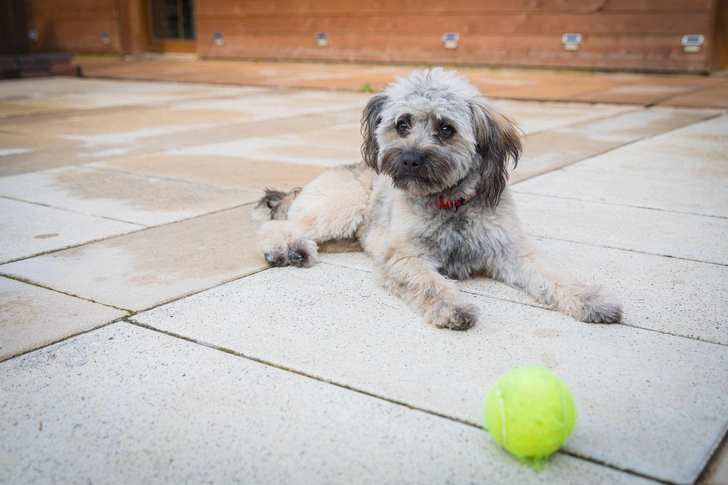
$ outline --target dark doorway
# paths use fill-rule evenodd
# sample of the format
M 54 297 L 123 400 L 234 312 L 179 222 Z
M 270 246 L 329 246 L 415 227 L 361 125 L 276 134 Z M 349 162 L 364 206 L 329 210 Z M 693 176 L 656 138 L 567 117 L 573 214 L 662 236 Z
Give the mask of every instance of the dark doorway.
M 165 52 L 196 52 L 196 47 L 195 41 L 196 35 L 194 17 L 194 0 L 150 0 L 148 9 L 150 30 L 150 46 L 154 51 Z

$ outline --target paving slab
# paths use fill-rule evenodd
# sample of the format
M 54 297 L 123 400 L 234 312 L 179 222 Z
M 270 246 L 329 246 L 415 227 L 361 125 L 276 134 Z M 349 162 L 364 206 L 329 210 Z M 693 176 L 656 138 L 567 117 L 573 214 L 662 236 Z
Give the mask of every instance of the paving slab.
M 7 278 L 0 277 L 0 362 L 19 354 L 33 350 L 79 333 L 87 331 L 127 315 L 126 312 Z
M 325 171 L 325 168 L 308 166 L 297 164 L 274 164 L 234 157 L 188 155 L 164 153 L 157 153 L 150 155 L 118 159 L 90 164 L 87 166 L 118 170 L 135 173 L 195 182 L 224 187 L 244 188 L 262 193 L 263 188 L 272 188 L 288 191 L 295 187 L 303 186 Z
M 570 386 L 580 413 L 576 429 L 566 447 L 569 452 L 651 477 L 676 483 L 693 483 L 728 426 L 728 347 L 620 325 L 589 325 L 548 310 L 474 295 L 465 296 L 482 310 L 481 323 L 467 332 L 449 332 L 428 326 L 398 299 L 385 293 L 367 272 L 320 264 L 308 271 L 290 268 L 262 272 L 132 317 L 142 324 L 322 379 L 473 424 L 481 425 L 483 396 L 491 383 L 505 370 L 526 365 L 548 366 Z
M 137 311 L 224 283 L 268 267 L 253 247 L 259 222 L 251 222 L 250 207 L 243 207 L 117 237 L 0 266 L 0 273 L 31 281 L 44 286 L 116 307 Z
M 688 93 L 701 88 L 701 84 L 694 84 L 683 78 L 650 78 L 623 85 L 614 86 L 595 92 L 589 92 L 575 95 L 574 99 L 586 101 L 613 103 L 630 103 L 646 105 L 654 104 L 677 95 Z
M 274 137 L 266 138 L 251 138 L 184 148 L 171 152 L 175 154 L 203 157 L 211 156 L 238 157 L 257 161 L 306 165 L 322 167 L 334 167 L 339 165 L 355 163 L 361 160 L 360 145 L 348 147 L 327 145 Z
M 0 100 L 4 100 L 0 106 L 22 106 L 42 111 L 74 111 L 124 106 L 157 105 L 186 100 L 216 96 L 226 96 L 264 93 L 271 90 L 255 87 L 209 86 L 197 84 L 183 84 L 172 82 L 155 82 L 96 80 L 84 78 L 66 78 L 58 81 L 28 80 L 0 84 Z
M 0 264 L 46 252 L 65 248 L 112 236 L 128 233 L 145 228 L 144 226 L 116 221 L 57 209 L 40 205 L 0 198 Z
M 514 185 L 514 192 L 529 193 L 598 201 L 671 211 L 724 217 L 728 217 L 728 123 L 728 115 L 694 124 L 622 147 L 560 170 Z
M 724 84 L 706 89 L 698 90 L 688 93 L 675 96 L 660 103 L 667 106 L 700 106 L 724 109 L 728 109 L 728 85 Z
M 522 220 L 527 231 L 532 235 L 666 256 L 720 264 L 728 264 L 728 248 L 724 243 L 728 235 L 728 220 L 715 217 L 678 213 L 580 200 L 516 192 L 514 196 Z
M 538 245 L 555 268 L 571 273 L 585 283 L 606 286 L 614 292 L 623 304 L 625 325 L 728 345 L 728 304 L 723 296 L 728 285 L 728 266 L 698 262 L 544 238 L 539 238 Z M 545 307 L 521 291 L 488 278 L 478 277 L 459 282 L 461 290 L 472 293 L 528 305 Z M 363 253 L 340 253 L 336 254 L 321 254 L 324 263 L 372 272 L 372 261 Z
M 519 127 L 527 136 L 540 132 L 559 128 L 571 125 L 578 125 L 596 119 L 615 116 L 619 114 L 632 112 L 640 108 L 633 106 L 584 103 L 559 103 L 543 101 L 524 101 L 497 99 L 492 102 L 516 121 Z
M 586 480 L 594 484 L 647 484 L 656 482 L 557 453 L 540 474 L 515 460 L 501 450 L 482 430 L 249 360 L 121 322 L 0 365 L 0 403 L 4 418 L 0 423 L 0 481 L 20 483 L 142 483 L 322 483 L 388 484 L 417 483 L 539 483 L 568 484 Z
M 42 148 L 53 148 L 61 146 L 74 144 L 74 142 L 69 140 L 63 140 L 58 138 L 35 135 L 22 135 L 10 133 L 0 132 L 0 157 L 11 155 L 30 152 Z M 0 158 L 0 170 L 2 170 L 4 159 Z M 0 175 L 2 175 L 2 171 L 0 171 Z
M 322 131 L 326 134 L 340 133 L 340 130 L 327 131 L 329 126 L 358 123 L 361 116 L 361 110 L 357 108 L 316 114 L 304 114 L 287 118 L 263 121 L 231 123 L 206 127 L 191 128 L 185 131 L 175 132 L 158 131 L 143 133 L 145 136 L 136 136 L 133 143 L 123 143 L 115 145 L 85 145 L 78 141 L 64 140 L 74 146 L 5 155 L 0 164 L 0 174 L 5 175 L 86 163 L 97 161 L 105 161 L 160 152 L 173 151 L 183 148 L 262 136 L 266 137 L 282 134 L 294 135 L 298 132 L 313 131 Z M 138 117 L 143 117 L 143 109 L 135 108 Z M 347 144 L 346 148 L 362 145 L 360 140 L 354 144 Z M 23 124 L 33 124 L 24 119 Z M 0 130 L 3 125 L 0 119 Z
M 717 115 L 720 112 L 713 110 L 677 109 L 651 108 L 635 110 L 626 113 L 622 113 L 530 135 L 526 138 L 523 156 L 517 168 L 512 174 L 511 181 L 517 182 L 567 166 L 624 145 L 676 129 Z
M 7 197 L 69 210 L 89 215 L 93 215 L 148 226 L 163 224 L 256 201 L 260 193 L 245 190 L 212 186 L 88 167 L 66 167 L 0 178 L 0 195 Z
M 144 138 L 216 126 L 248 119 L 244 116 L 231 112 L 213 112 L 197 110 L 175 111 L 165 108 L 140 107 L 117 112 L 81 113 L 73 117 L 66 116 L 47 119 L 33 123 L 23 120 L 13 124 L 11 120 L 1 126 L 4 131 L 27 135 L 41 133 L 45 135 L 78 142 L 89 148 L 103 148 L 120 145 L 132 144 Z

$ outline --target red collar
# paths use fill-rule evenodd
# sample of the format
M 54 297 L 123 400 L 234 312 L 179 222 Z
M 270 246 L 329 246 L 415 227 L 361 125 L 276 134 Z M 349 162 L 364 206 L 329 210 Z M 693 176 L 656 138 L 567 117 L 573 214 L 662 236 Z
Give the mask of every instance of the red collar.
M 473 200 L 478 195 L 478 191 L 476 191 L 467 197 L 453 200 L 445 199 L 441 197 L 434 201 L 432 205 L 437 208 L 442 209 L 453 209 L 455 210 Z

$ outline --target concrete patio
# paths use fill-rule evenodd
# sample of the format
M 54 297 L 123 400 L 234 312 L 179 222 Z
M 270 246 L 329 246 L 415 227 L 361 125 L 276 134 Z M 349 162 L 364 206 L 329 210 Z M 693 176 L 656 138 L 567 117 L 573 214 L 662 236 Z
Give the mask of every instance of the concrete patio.
M 728 291 L 728 78 L 466 69 L 461 71 L 517 120 L 527 136 L 525 153 L 510 182 L 525 226 L 553 261 L 585 281 L 610 286 L 624 301 L 625 317 L 621 325 L 587 325 L 546 309 L 517 290 L 483 278 L 459 283 L 469 300 L 482 309 L 481 324 L 464 333 L 434 329 L 375 283 L 368 258 L 360 253 L 328 254 L 312 269 L 269 269 L 253 248 L 257 225 L 250 212 L 265 187 L 287 189 L 304 184 L 329 167 L 359 160 L 361 110 L 371 95 L 360 91 L 364 83 L 376 90 L 409 67 L 179 61 L 122 62 L 105 59 L 80 59 L 88 77 L 0 81 L 0 483 L 260 483 L 728 484 Z M 549 368 L 569 385 L 580 412 L 575 432 L 540 474 L 508 455 L 481 428 L 485 392 L 501 373 L 526 364 Z

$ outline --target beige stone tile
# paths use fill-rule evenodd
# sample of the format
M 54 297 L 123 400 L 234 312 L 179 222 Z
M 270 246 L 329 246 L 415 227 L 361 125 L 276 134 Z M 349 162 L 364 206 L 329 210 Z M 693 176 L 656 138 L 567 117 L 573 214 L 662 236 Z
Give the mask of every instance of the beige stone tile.
M 519 127 L 525 134 L 530 135 L 543 131 L 551 130 L 600 118 L 609 117 L 636 110 L 635 106 L 623 106 L 599 104 L 542 102 L 507 100 L 496 100 L 495 104 L 501 108 L 504 112 L 516 121 Z
M 82 246 L 0 266 L 0 273 L 11 275 L 104 304 L 136 311 L 215 286 L 263 269 L 268 266 L 254 249 L 254 242 L 259 223 L 251 220 L 252 205 L 240 208 L 200 217 Z
M 495 97 L 521 99 L 546 100 L 574 100 L 578 95 L 611 88 L 615 84 L 613 83 L 596 79 L 589 79 L 585 78 L 573 83 L 553 82 L 545 82 L 535 85 L 531 85 L 518 87 L 514 87 L 491 91 L 489 95 Z
M 695 124 L 622 147 L 558 171 L 552 172 L 514 186 L 514 191 L 603 202 L 670 211 L 728 218 L 728 115 Z
M 608 151 L 617 147 L 648 137 L 660 134 L 717 115 L 715 110 L 700 110 L 651 108 L 633 111 L 535 134 L 526 138 L 523 156 L 518 166 L 511 176 L 511 181 L 515 183 L 571 164 Z
M 132 144 L 143 138 L 242 121 L 246 120 L 245 116 L 231 111 L 226 112 L 195 110 L 183 110 L 171 111 L 165 108 L 135 108 L 122 111 L 98 113 L 80 113 L 76 116 L 45 120 L 33 123 L 21 122 L 14 124 L 10 122 L 3 125 L 4 131 L 31 135 L 40 133 L 68 140 L 82 142 L 85 146 L 92 147 Z
M 60 111 L 62 110 L 60 109 L 49 106 L 37 105 L 23 101 L 11 100 L 2 100 L 0 103 L 0 118 L 9 118 L 19 116 L 27 116 L 42 113 L 50 113 Z
M 707 472 L 702 480 L 698 481 L 699 485 L 728 485 L 728 446 L 726 446 L 726 442 L 724 439 L 724 443 L 719 447 L 713 460 L 707 469 Z
M 274 164 L 234 157 L 218 156 L 205 156 L 161 153 L 150 155 L 89 164 L 88 166 L 111 169 L 220 186 L 242 188 L 259 191 L 265 188 L 274 188 L 280 190 L 287 190 L 305 185 L 327 169 L 295 164 L 278 163 Z
M 218 156 L 237 157 L 259 161 L 327 167 L 331 167 L 346 164 L 355 163 L 361 160 L 360 145 L 351 146 L 324 145 L 302 141 L 289 140 L 285 135 L 280 137 L 262 138 L 251 138 L 180 149 L 176 153 L 188 155 L 205 156 Z
M 129 233 L 144 228 L 141 226 L 57 209 L 50 207 L 18 201 L 0 198 L 0 263 L 32 256 L 41 253 L 65 248 L 116 235 Z
M 7 278 L 0 277 L 0 352 L 0 361 L 7 359 L 21 353 L 27 352 L 99 326 L 127 315 L 126 312 Z
M 656 485 L 653 481 L 558 452 L 539 474 L 506 453 L 481 429 L 356 392 L 201 345 L 121 322 L 0 365 L 0 392 L 0 410 L 0 448 L 5 466 L 0 471 L 0 480 L 9 483 L 63 483 L 113 483 L 175 485 L 186 483 L 314 484 L 319 485 L 371 485 L 421 483 L 516 483 L 524 485 L 577 483 L 586 479 L 590 485 Z
M 696 91 L 687 94 L 679 95 L 664 101 L 660 104 L 667 106 L 702 107 L 724 109 L 728 109 L 728 88 L 725 84 L 713 88 Z
M 514 198 L 526 230 L 532 235 L 658 255 L 724 265 L 728 265 L 728 246 L 724 243 L 728 237 L 728 220 L 724 218 L 679 213 L 635 207 L 516 192 Z
M 241 189 L 225 188 L 87 167 L 68 167 L 0 178 L 0 196 L 61 208 L 81 213 L 149 226 L 167 223 L 252 202 L 258 198 L 258 193 Z
M 6 157 L 10 155 L 14 155 L 21 154 L 44 148 L 52 148 L 72 145 L 77 142 L 69 140 L 65 140 L 53 137 L 49 137 L 37 135 L 29 135 L 10 133 L 0 131 L 0 157 Z M 0 162 L 0 175 L 2 175 L 4 164 Z M 5 162 L 4 158 L 0 158 L 1 162 Z
M 603 90 L 575 95 L 572 99 L 583 101 L 617 103 L 652 104 L 679 94 L 690 92 L 698 88 L 689 85 L 668 83 L 656 81 L 651 82 L 633 83 L 611 87 Z
M 272 120 L 236 123 L 162 134 L 145 133 L 146 136 L 135 137 L 134 143 L 124 143 L 108 145 L 87 146 L 79 142 L 63 141 L 74 145 L 72 146 L 4 156 L 0 165 L 0 175 L 23 173 L 43 169 L 137 156 L 215 143 L 259 137 L 267 137 L 286 134 L 296 140 L 296 133 L 310 131 L 314 133 L 314 138 L 319 137 L 319 129 L 325 136 L 328 126 L 332 127 L 332 133 L 337 133 L 336 125 L 349 126 L 357 123 L 362 114 L 359 108 L 328 113 L 310 114 Z M 361 146 L 361 141 L 354 143 L 345 147 L 350 149 Z M 349 128 L 345 137 L 350 137 L 353 130 Z
M 597 462 L 673 483 L 691 483 L 700 472 L 716 442 L 725 430 L 728 354 L 727 347 L 620 325 L 583 324 L 553 311 L 472 295 L 464 297 L 481 310 L 480 323 L 466 332 L 443 331 L 428 325 L 399 299 L 388 294 L 369 273 L 328 265 L 319 265 L 310 269 L 275 268 L 136 315 L 132 319 L 159 330 L 228 349 L 250 357 L 320 379 L 476 425 L 483 424 L 483 396 L 499 374 L 514 367 L 535 365 L 550 368 L 569 385 L 579 411 L 578 423 L 565 451 Z

